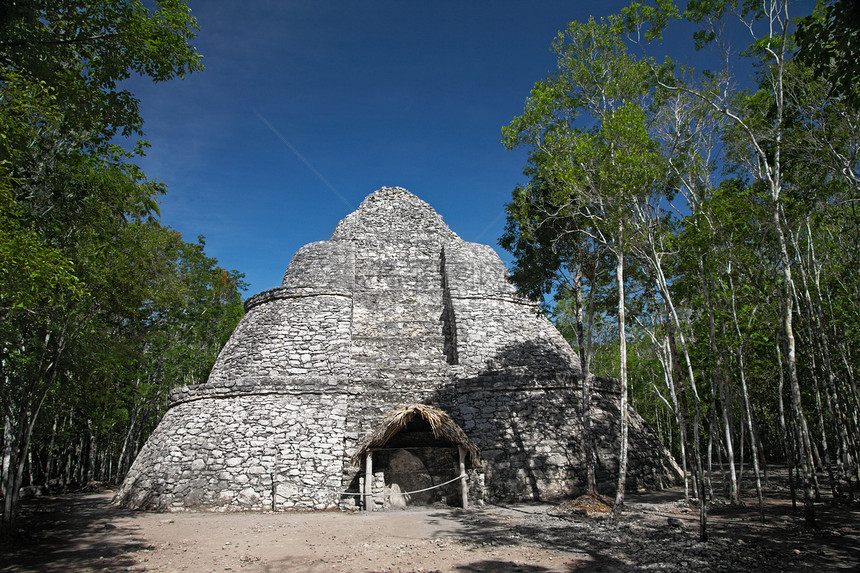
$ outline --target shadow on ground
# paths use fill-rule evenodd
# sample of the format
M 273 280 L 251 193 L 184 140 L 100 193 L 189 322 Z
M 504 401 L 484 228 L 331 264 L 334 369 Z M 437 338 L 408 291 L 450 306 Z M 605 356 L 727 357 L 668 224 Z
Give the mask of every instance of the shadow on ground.
M 856 502 L 834 504 L 828 501 L 816 504 L 819 528 L 811 529 L 803 524 L 802 508 L 796 513 L 792 511 L 790 500 L 780 496 L 778 488 L 772 488 L 773 497 L 765 499 L 765 522 L 760 522 L 757 504 L 748 499 L 745 505 L 715 509 L 708 519 L 709 542 L 699 542 L 698 513 L 694 508 L 685 508 L 682 489 L 676 489 L 639 495 L 628 495 L 626 509 L 618 525 L 612 525 L 604 518 L 577 516 L 553 516 L 540 506 L 524 505 L 490 508 L 458 513 L 457 518 L 463 528 L 450 534 L 465 542 L 481 546 L 533 546 L 549 548 L 570 554 L 574 561 L 554 571 L 633 571 L 653 569 L 664 571 L 810 571 L 860 570 L 860 505 Z M 481 561 L 459 568 L 464 571 L 529 571 L 528 566 Z M 671 526 L 669 517 L 684 523 L 682 527 Z
M 153 549 L 133 528 L 118 526 L 114 523 L 120 518 L 134 516 L 133 512 L 110 505 L 112 492 L 97 492 L 38 498 L 22 503 L 11 538 L 2 541 L 0 552 L 3 556 L 0 566 L 1 572 L 65 572 L 81 570 L 111 571 L 134 566 L 134 552 Z
M 185 524 L 191 542 L 171 546 L 159 524 L 174 522 L 171 517 L 129 511 L 110 505 L 111 493 L 85 493 L 29 500 L 22 504 L 18 536 L 0 546 L 0 572 L 118 571 L 139 568 L 158 571 L 183 566 L 189 571 L 212 570 L 211 563 L 254 571 L 413 571 L 418 569 L 481 573 L 493 571 L 527 573 L 655 570 L 682 573 L 693 571 L 742 572 L 798 571 L 818 573 L 837 570 L 860 571 L 860 503 L 855 501 L 832 504 L 828 498 L 817 504 L 819 529 L 805 527 L 801 507 L 794 513 L 784 478 L 777 474 L 768 482 L 764 523 L 758 520 L 758 506 L 745 489 L 746 504 L 713 506 L 709 519 L 709 542 L 698 542 L 697 511 L 684 503 L 682 488 L 628 496 L 624 515 L 619 525 L 611 525 L 606 518 L 564 514 L 552 506 L 536 504 L 489 505 L 464 511 L 456 508 L 425 508 L 401 514 L 399 521 L 380 516 L 329 515 L 323 527 L 315 517 L 313 527 L 298 514 L 260 514 L 248 521 L 247 515 L 193 514 L 194 532 Z M 204 543 L 218 527 L 219 543 Z M 401 529 L 407 526 L 419 535 L 408 538 Z M 201 555 L 202 547 L 217 555 Z
M 563 571 L 577 572 L 626 570 L 630 567 L 627 562 L 618 559 L 617 553 L 606 543 L 609 537 L 615 535 L 615 528 L 600 518 L 577 518 L 567 519 L 548 515 L 547 510 L 550 506 L 539 504 L 518 504 L 510 506 L 489 506 L 485 509 L 457 510 L 454 517 L 460 525 L 457 531 L 438 531 L 437 535 L 450 535 L 465 543 L 489 549 L 497 547 L 539 547 L 566 553 L 567 557 L 559 559 L 558 567 L 547 568 L 537 565 L 491 560 L 482 560 L 460 566 L 455 570 L 479 573 L 493 571 L 518 572 Z M 601 530 L 597 535 L 584 534 L 590 530 Z
M 500 572 L 509 573 L 538 573 L 551 571 L 550 569 L 537 565 L 524 565 L 509 561 L 489 560 L 482 560 L 465 565 L 455 567 L 455 571 L 460 571 L 472 573 L 496 573 Z

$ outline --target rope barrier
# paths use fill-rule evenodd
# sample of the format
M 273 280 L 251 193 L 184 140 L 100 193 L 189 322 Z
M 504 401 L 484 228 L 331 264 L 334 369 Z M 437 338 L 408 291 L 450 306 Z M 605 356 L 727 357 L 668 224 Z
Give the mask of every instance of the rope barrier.
M 464 479 L 464 476 L 457 476 L 457 477 L 444 483 L 435 485 L 430 487 L 418 490 L 406 492 L 401 492 L 401 495 L 408 495 L 416 493 L 420 493 L 426 491 L 432 490 L 449 484 Z
M 343 491 L 306 485 L 297 486 L 289 481 L 282 485 L 293 485 L 297 490 L 297 494 L 301 489 L 317 492 L 332 492 L 336 497 L 347 496 L 358 496 L 365 497 L 369 495 L 374 495 L 365 492 L 357 491 Z M 409 495 L 437 489 L 460 480 L 468 481 L 467 476 L 458 476 L 443 483 L 434 485 L 423 489 L 406 492 L 401 492 L 401 495 Z M 276 497 L 282 499 L 289 499 L 289 497 L 276 493 Z M 275 486 L 283 484 L 279 483 Z

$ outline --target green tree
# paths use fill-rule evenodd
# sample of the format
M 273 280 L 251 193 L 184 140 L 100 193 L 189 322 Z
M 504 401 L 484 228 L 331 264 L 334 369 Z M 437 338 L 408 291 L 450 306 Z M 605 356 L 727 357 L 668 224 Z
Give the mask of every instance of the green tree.
M 819 0 L 813 13 L 799 20 L 796 36 L 798 47 L 797 59 L 812 68 L 816 75 L 825 78 L 840 91 L 854 108 L 860 107 L 860 4 L 853 0 Z
M 587 23 L 571 22 L 552 45 L 558 56 L 558 73 L 536 84 L 522 114 L 503 129 L 503 141 L 509 149 L 526 145 L 530 150 L 526 173 L 541 184 L 548 197 L 541 202 L 542 212 L 536 213 L 540 224 L 548 224 L 557 232 L 567 227 L 565 233 L 589 235 L 614 255 L 618 295 L 619 377 L 621 381 L 621 438 L 615 516 L 622 509 L 626 482 L 628 398 L 625 274 L 625 257 L 630 253 L 639 206 L 653 194 L 664 176 L 659 146 L 650 136 L 648 115 L 643 107 L 652 91 L 647 64 L 632 57 L 617 32 L 618 18 L 597 22 L 592 19 Z M 534 224 L 522 220 L 521 229 Z
M 107 274 L 110 279 L 104 286 L 112 290 L 123 288 L 119 293 L 101 293 L 91 298 L 104 304 L 88 323 L 88 332 L 75 338 L 70 352 L 74 358 L 66 376 L 49 399 L 50 407 L 41 421 L 41 439 L 35 439 L 34 447 L 41 457 L 51 456 L 52 419 L 73 417 L 71 424 L 75 428 L 68 439 L 84 441 L 84 447 L 77 447 L 71 474 L 81 476 L 83 482 L 121 480 L 140 445 L 163 415 L 170 391 L 180 385 L 201 383 L 205 381 L 218 353 L 243 313 L 241 290 L 245 287 L 240 274 L 222 269 L 214 259 L 205 255 L 202 240 L 195 244 L 185 243 L 176 231 L 149 222 L 141 225 L 130 225 L 122 235 L 122 258 Z M 30 468 L 36 484 L 65 478 L 53 463 L 53 471 Z M 67 439 L 56 439 L 54 448 L 71 447 Z
M 613 22 L 612 32 L 644 47 L 677 18 L 698 24 L 695 47 L 711 46 L 724 59 L 715 71 L 697 71 L 639 59 L 647 68 L 641 94 L 616 108 L 638 109 L 647 138 L 662 145 L 643 145 L 612 123 L 616 112 L 593 111 L 574 88 L 603 72 L 599 102 L 617 102 L 617 78 L 632 77 L 588 47 L 560 65 L 559 73 L 537 84 L 523 114 L 503 131 L 508 146 L 527 145 L 531 153 L 525 171 L 532 181 L 515 191 L 503 244 L 516 255 L 513 276 L 523 293 L 556 292 L 555 316 L 566 335 L 578 339 L 577 271 L 590 256 L 582 247 L 598 244 L 616 256 L 619 236 L 624 238 L 623 278 L 626 336 L 630 400 L 652 412 L 659 431 L 677 445 L 694 475 L 696 492 L 704 501 L 706 488 L 713 494 L 713 456 L 725 471 L 726 497 L 742 502 L 744 463 L 752 463 L 761 513 L 768 458 L 783 457 L 788 462 L 792 488 L 795 470 L 803 481 L 805 518 L 814 525 L 814 503 L 823 493 L 817 476 L 825 470 L 835 500 L 860 480 L 859 456 L 860 398 L 856 377 L 860 356 L 850 341 L 860 328 L 860 281 L 856 272 L 860 255 L 860 224 L 856 211 L 860 177 L 857 113 L 837 78 L 791 58 L 794 50 L 788 2 L 691 2 L 683 15 L 668 2 L 657 0 L 655 8 L 635 3 Z M 651 191 L 631 192 L 612 164 L 609 142 L 615 140 L 655 171 Z M 592 368 L 622 367 L 622 346 L 608 343 L 623 327 L 618 321 L 600 322 L 609 315 L 601 312 L 587 321 L 595 334 Z M 733 24 L 752 39 L 746 50 L 735 56 L 728 41 Z M 625 213 L 624 235 L 611 236 L 614 213 Z M 753 62 L 754 75 L 733 76 L 743 58 Z M 705 503 L 700 503 L 702 536 L 706 535 Z M 649 180 L 648 172 L 627 171 L 641 182 Z M 608 181 L 619 182 L 598 200 Z M 690 424 L 684 400 L 690 389 Z M 585 36 L 595 46 L 599 34 Z M 677 417 L 668 425 L 666 410 Z M 625 198 L 618 208 L 612 197 Z M 663 382 L 652 370 L 662 370 Z
M 719 395 L 712 393 L 714 407 L 721 401 L 729 467 L 734 464 L 733 440 L 739 447 L 742 465 L 746 431 L 758 482 L 764 447 L 754 412 L 784 429 L 786 457 L 798 466 L 804 478 L 805 517 L 811 526 L 816 521 L 813 502 L 820 494 L 816 471 L 827 468 L 834 497 L 841 495 L 837 482 L 846 480 L 848 460 L 856 459 L 850 430 L 857 419 L 852 352 L 839 350 L 835 340 L 842 337 L 831 321 L 842 322 L 856 314 L 850 304 L 838 318 L 827 310 L 827 302 L 857 289 L 855 279 L 846 279 L 831 293 L 825 278 L 857 263 L 855 206 L 858 188 L 857 115 L 844 82 L 855 62 L 837 63 L 833 58 L 850 52 L 856 27 L 851 21 L 849 3 L 829 2 L 819 5 L 815 15 L 800 21 L 800 58 L 791 60 L 794 47 L 788 2 L 689 2 L 684 18 L 701 26 L 694 38 L 697 48 L 712 46 L 723 60 L 715 71 L 678 74 L 666 66 L 652 68 L 654 79 L 675 98 L 688 97 L 705 113 L 723 118 L 718 123 L 722 150 L 717 159 L 736 180 L 717 185 L 684 174 L 691 166 L 703 175 L 713 170 L 696 168 L 683 145 L 674 161 L 692 216 L 683 220 L 682 249 L 695 257 L 680 272 L 675 285 L 692 285 L 697 273 L 708 325 L 696 325 L 710 342 L 712 359 L 700 358 L 711 369 Z M 657 9 L 634 4 L 624 14 L 628 29 L 635 38 L 659 38 L 664 26 L 680 13 L 667 2 L 657 2 Z M 733 24 L 752 40 L 739 55 L 752 61 L 756 73 L 750 78 L 734 77 L 739 59 L 733 54 L 729 40 Z M 757 395 L 779 407 L 779 421 L 754 401 Z M 678 143 L 688 140 L 694 129 L 668 129 Z M 789 427 L 784 423 L 783 392 L 786 385 L 790 400 Z M 829 250 L 836 238 L 856 237 L 837 251 Z M 803 52 L 809 48 L 824 59 L 816 62 Z M 837 219 L 841 225 L 838 233 L 828 226 Z M 732 478 L 732 499 L 739 497 Z M 813 22 L 825 23 L 812 34 Z M 754 88 L 736 89 L 745 82 Z M 820 45 L 809 45 L 812 36 Z
M 16 2 L 4 2 L 0 8 L 0 81 L 7 82 L 10 74 L 16 73 L 19 80 L 29 85 L 43 84 L 51 93 L 50 109 L 59 110 L 58 132 L 88 147 L 103 145 L 115 135 L 131 136 L 141 133 L 143 120 L 139 114 L 138 101 L 128 90 L 119 87 L 119 83 L 135 74 L 161 82 L 202 69 L 202 58 L 189 43 L 195 35 L 197 24 L 184 0 L 154 0 L 155 10 L 148 9 L 141 0 L 102 1 L 98 0 L 24 0 Z
M 146 179 L 127 154 L 109 143 L 115 135 L 140 135 L 142 122 L 134 96 L 117 85 L 134 73 L 162 81 L 201 69 L 200 57 L 189 43 L 197 26 L 183 0 L 159 0 L 153 12 L 137 0 L 115 2 L 42 0 L 28 0 L 0 5 L 0 189 L 4 227 L 0 237 L 0 272 L 5 280 L 0 288 L 0 352 L 4 437 L 3 460 L 4 527 L 11 524 L 34 426 L 47 396 L 74 370 L 73 363 L 81 358 L 68 352 L 78 339 L 100 328 L 99 317 L 122 317 L 134 298 L 123 299 L 123 270 L 118 267 L 132 227 L 153 223 L 157 214 L 156 196 L 164 191 L 163 187 Z
M 667 68 L 654 68 L 654 77 L 661 87 L 669 91 L 689 94 L 724 117 L 730 134 L 728 141 L 744 151 L 734 154 L 734 162 L 741 165 L 763 189 L 762 197 L 767 203 L 780 254 L 779 270 L 784 306 L 783 325 L 787 347 L 786 358 L 792 406 L 797 422 L 801 427 L 799 448 L 805 482 L 805 502 L 807 523 L 814 525 L 813 487 L 814 473 L 813 451 L 806 422 L 798 373 L 795 316 L 795 303 L 793 299 L 795 265 L 791 256 L 784 216 L 786 166 L 784 156 L 787 130 L 786 115 L 786 71 L 793 47 L 788 1 L 746 2 L 727 1 L 704 2 L 690 1 L 683 17 L 701 28 L 694 36 L 697 48 L 714 45 L 723 60 L 719 72 L 705 71 L 697 82 L 667 72 Z M 733 23 L 739 26 L 753 39 L 742 55 L 751 58 L 757 67 L 759 91 L 751 93 L 735 90 L 733 72 L 735 64 L 727 33 Z M 670 18 L 679 14 L 671 4 L 659 1 L 657 11 L 634 4 L 624 13 L 628 30 L 649 38 L 659 37 Z M 761 109 L 764 104 L 770 111 L 762 116 Z
M 537 177 L 525 187 L 518 187 L 514 190 L 512 202 L 507 205 L 507 223 L 499 244 L 515 256 L 511 277 L 520 292 L 546 306 L 544 296 L 552 293 L 555 298 L 555 307 L 544 311 L 553 311 L 558 326 L 569 338 L 575 338 L 581 367 L 582 399 L 580 413 L 583 428 L 582 443 L 586 469 L 586 491 L 593 496 L 597 494 L 595 445 L 591 429 L 591 367 L 596 299 L 606 287 L 602 269 L 611 267 L 600 244 L 582 232 L 582 227 L 589 225 L 585 217 L 558 217 L 552 185 Z

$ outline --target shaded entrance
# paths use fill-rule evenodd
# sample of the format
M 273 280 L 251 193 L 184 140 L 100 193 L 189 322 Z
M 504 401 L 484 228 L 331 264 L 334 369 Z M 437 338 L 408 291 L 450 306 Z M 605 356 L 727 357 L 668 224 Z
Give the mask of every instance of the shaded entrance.
M 466 468 L 477 466 L 479 458 L 478 450 L 461 429 L 444 411 L 422 404 L 413 404 L 394 411 L 384 416 L 378 428 L 363 439 L 352 458 L 353 464 L 364 468 L 362 487 L 363 506 L 367 510 L 440 503 L 468 508 L 468 488 Z

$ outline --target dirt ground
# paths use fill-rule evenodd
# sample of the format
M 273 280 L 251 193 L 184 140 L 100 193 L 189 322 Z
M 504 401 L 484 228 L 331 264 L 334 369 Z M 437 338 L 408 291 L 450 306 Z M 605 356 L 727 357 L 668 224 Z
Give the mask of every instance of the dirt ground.
M 628 496 L 625 515 L 617 525 L 611 525 L 603 514 L 578 515 L 540 504 L 490 505 L 468 510 L 438 506 L 372 514 L 331 512 L 301 513 L 181 513 L 163 514 L 128 511 L 111 505 L 110 490 L 24 500 L 15 536 L 0 546 L 0 572 L 134 571 L 187 572 L 210 571 L 259 572 L 301 571 L 374 572 L 466 572 L 693 571 L 860 571 L 860 504 L 818 504 L 819 530 L 804 528 L 801 515 L 792 513 L 791 503 L 779 492 L 767 500 L 765 523 L 757 521 L 757 506 L 713 508 L 709 522 L 710 541 L 698 542 L 697 512 L 685 506 L 681 489 Z

